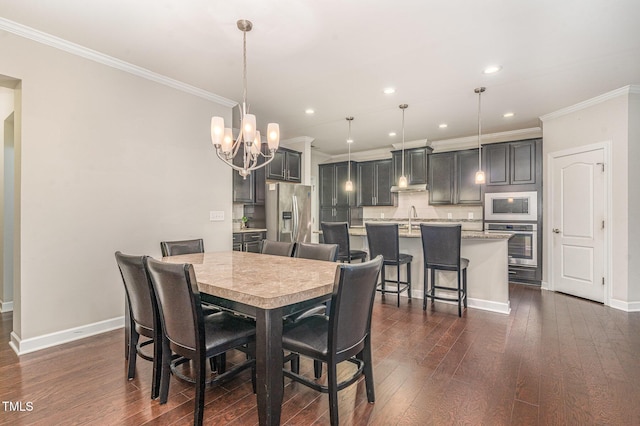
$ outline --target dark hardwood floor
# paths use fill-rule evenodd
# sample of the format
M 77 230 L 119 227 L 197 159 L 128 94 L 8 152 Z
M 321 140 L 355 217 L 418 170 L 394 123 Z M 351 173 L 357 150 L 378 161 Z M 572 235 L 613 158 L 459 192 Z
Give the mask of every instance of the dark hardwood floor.
M 584 300 L 527 286 L 511 285 L 512 314 L 504 315 L 470 309 L 459 319 L 454 306 L 437 305 L 424 314 L 419 300 L 409 305 L 405 298 L 397 309 L 393 296 L 384 301 L 377 295 L 373 317 L 374 364 L 376 404 L 367 404 L 363 380 L 340 392 L 340 420 L 343 425 L 441 425 L 445 424 L 528 425 L 640 425 L 640 313 L 626 313 Z M 131 382 L 126 379 L 122 329 L 18 357 L 7 345 L 12 327 L 11 313 L 3 313 L 0 325 L 0 401 L 32 402 L 33 411 L 11 412 L 0 406 L 0 424 L 63 425 L 68 424 L 123 425 L 191 425 L 194 393 L 191 385 L 172 379 L 169 401 L 165 406 L 150 400 L 151 363 L 138 360 L 137 375 Z M 257 425 L 256 401 L 248 372 L 221 387 L 206 390 L 205 424 Z M 281 424 L 294 425 L 328 425 L 328 397 L 286 380 Z M 304 360 L 300 369 L 310 374 L 313 363 Z M 242 354 L 230 354 L 230 361 L 239 360 Z

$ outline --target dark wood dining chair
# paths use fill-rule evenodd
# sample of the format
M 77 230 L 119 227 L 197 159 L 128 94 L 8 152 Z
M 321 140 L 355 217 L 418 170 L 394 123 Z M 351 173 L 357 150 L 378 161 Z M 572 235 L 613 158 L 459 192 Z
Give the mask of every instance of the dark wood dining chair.
M 294 257 L 299 258 L 304 258 L 308 259 L 330 261 L 334 262 L 337 260 L 338 244 L 326 244 L 304 243 L 296 243 L 295 248 Z
M 224 311 L 204 317 L 193 266 L 189 264 L 175 264 L 158 261 L 151 258 L 144 258 L 157 299 L 163 332 L 161 337 L 162 347 L 162 364 L 160 392 L 160 404 L 167 402 L 171 372 L 184 379 L 189 379 L 177 371 L 176 366 L 190 359 L 196 376 L 194 380 L 196 388 L 194 418 L 194 424 L 201 425 L 203 421 L 206 361 L 229 350 L 243 346 L 255 347 L 255 324 L 251 321 Z M 255 368 L 255 360 L 251 358 L 214 377 L 209 383 L 216 384 L 228 379 L 247 368 Z M 255 369 L 252 376 L 252 380 L 255 390 Z M 183 358 L 175 359 L 171 354 L 175 354 Z
M 144 263 L 145 256 L 126 255 L 117 250 L 115 257 L 124 284 L 128 324 L 126 324 L 127 376 L 129 380 L 135 379 L 136 360 L 138 356 L 153 363 L 151 394 L 152 400 L 159 396 L 160 379 L 161 345 L 159 344 L 161 332 L 160 320 L 154 291 Z M 153 343 L 153 356 L 147 355 L 140 349 Z M 146 341 L 140 343 L 140 336 L 147 337 Z
M 350 242 L 348 226 L 348 222 L 322 222 L 321 227 L 323 235 L 323 242 L 329 244 L 337 244 L 339 248 L 338 251 L 338 261 L 351 263 L 352 260 L 359 260 L 362 262 L 366 261 L 367 257 L 367 252 L 360 250 L 352 250 L 350 247 Z
M 329 316 L 319 315 L 310 316 L 285 327 L 282 339 L 284 349 L 327 364 L 327 386 L 299 374 L 297 366 L 291 370 L 283 370 L 286 376 L 315 390 L 329 394 L 330 421 L 332 425 L 339 425 L 337 392 L 352 384 L 364 375 L 368 402 L 373 403 L 375 399 L 371 349 L 371 315 L 376 287 L 383 261 L 382 255 L 368 262 L 356 264 L 341 264 L 336 274 L 331 302 L 332 308 Z M 337 364 L 345 361 L 352 362 L 357 366 L 355 374 L 338 383 Z
M 370 255 L 372 258 L 378 255 L 382 255 L 384 259 L 381 275 L 381 285 L 377 288 L 384 295 L 387 293 L 397 294 L 397 306 L 400 307 L 400 294 L 406 291 L 410 301 L 411 298 L 411 264 L 414 256 L 399 252 L 399 229 L 398 224 L 381 224 L 365 223 Z M 387 279 L 385 268 L 387 266 L 396 266 L 396 280 Z M 406 281 L 401 281 L 400 276 L 401 266 L 406 265 Z M 395 289 L 390 289 L 385 286 L 387 282 L 395 284 Z
M 462 307 L 467 308 L 467 268 L 470 260 L 461 257 L 461 225 L 432 225 L 420 224 L 424 261 L 424 287 L 423 310 L 426 310 L 427 297 L 433 300 L 440 300 L 457 302 L 459 318 L 462 314 Z M 453 287 L 437 285 L 435 273 L 436 270 L 445 271 L 453 271 L 457 273 L 457 286 Z M 429 275 L 431 284 L 428 287 Z
M 291 257 L 293 254 L 295 243 L 293 242 L 284 242 L 269 240 L 266 239 L 262 241 L 261 248 L 261 253 L 264 254 L 283 256 L 287 257 Z
M 160 243 L 162 255 L 163 257 L 170 256 L 185 254 L 200 253 L 204 253 L 204 245 L 202 239 L 191 239 L 193 240 L 170 241 L 163 241 Z

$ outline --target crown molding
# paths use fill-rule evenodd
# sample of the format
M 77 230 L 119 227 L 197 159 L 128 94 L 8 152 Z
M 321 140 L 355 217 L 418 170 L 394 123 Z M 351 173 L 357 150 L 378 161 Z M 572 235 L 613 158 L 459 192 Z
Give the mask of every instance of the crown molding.
M 629 85 L 622 87 L 587 100 L 551 113 L 541 116 L 540 118 L 544 123 L 544 121 L 558 118 L 596 105 L 621 96 L 632 94 L 640 94 L 640 85 Z
M 0 29 L 16 35 L 72 54 L 128 73 L 172 88 L 219 104 L 231 108 L 238 103 L 231 100 L 177 80 L 169 78 L 149 70 L 115 58 L 63 39 L 26 26 L 0 17 Z
M 539 126 L 538 127 L 530 128 L 482 135 L 482 145 L 501 142 L 505 142 L 523 139 L 537 138 L 542 137 L 542 130 Z M 478 135 L 437 141 L 432 141 L 429 145 L 434 149 L 434 153 L 437 152 L 474 148 L 478 148 L 478 137 Z
M 418 148 L 422 147 L 429 146 L 428 139 L 423 140 L 405 141 L 404 146 L 405 149 Z M 401 150 L 403 147 L 402 141 L 397 143 L 393 143 L 392 146 L 395 150 Z

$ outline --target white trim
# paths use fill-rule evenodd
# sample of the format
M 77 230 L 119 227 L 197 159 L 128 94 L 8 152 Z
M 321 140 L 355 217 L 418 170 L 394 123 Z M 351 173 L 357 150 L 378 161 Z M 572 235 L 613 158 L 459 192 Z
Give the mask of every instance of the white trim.
M 72 54 L 143 78 L 178 90 L 219 104 L 230 108 L 234 107 L 238 103 L 215 94 L 135 65 L 115 58 L 85 47 L 4 18 L 0 17 L 0 29 L 14 34 L 18 36 L 32 40 Z
M 124 327 L 124 316 L 106 320 L 44 335 L 26 339 L 22 339 L 13 332 L 11 334 L 11 340 L 9 344 L 16 354 L 21 355 L 58 345 Z
M 482 141 L 481 145 L 525 139 L 542 138 L 542 129 L 539 127 L 531 128 L 487 134 L 482 134 Z M 434 153 L 448 151 L 473 148 L 477 148 L 478 144 L 477 135 L 465 137 L 445 140 L 431 141 L 430 146 L 434 149 Z
M 552 289 L 550 287 L 548 282 L 543 280 L 542 282 L 541 280 L 541 289 L 546 290 L 552 291 Z
M 3 302 L 5 301 L 0 300 L 0 313 L 7 312 L 12 312 L 13 310 L 13 301 Z
M 611 299 L 609 306 L 613 308 L 627 312 L 640 312 L 640 301 L 634 302 L 627 302 L 615 299 Z
M 470 308 L 487 311 L 503 314 L 510 314 L 510 300 L 505 303 L 490 301 L 481 299 L 473 298 L 468 298 L 467 302 L 468 308 Z M 421 291 L 411 291 L 412 300 L 423 300 L 424 296 Z M 438 303 L 443 303 L 453 305 L 457 305 L 457 302 L 448 301 L 442 300 L 434 300 Z
M 547 197 L 552 201 L 554 188 L 550 185 L 553 181 L 553 164 L 556 159 L 566 156 L 591 151 L 602 149 L 603 153 L 605 170 L 604 172 L 605 206 L 605 224 L 606 222 L 604 237 L 604 270 L 605 286 L 603 300 L 604 306 L 610 306 L 612 300 L 611 267 L 613 261 L 611 245 L 612 237 L 612 230 L 611 219 L 613 216 L 612 209 L 613 203 L 612 196 L 613 192 L 611 174 L 611 141 L 607 140 L 598 143 L 586 145 L 549 153 L 547 156 L 547 176 L 546 180 L 549 184 Z M 548 289 L 555 292 L 555 284 L 553 281 L 553 259 L 552 252 L 553 238 L 551 226 L 545 226 L 545 232 L 544 239 L 546 243 L 543 249 L 546 253 L 548 269 Z M 547 221 L 552 221 L 553 213 L 553 206 L 552 202 L 548 200 L 545 204 L 548 210 Z
M 631 93 L 638 94 L 640 93 L 640 85 L 628 85 L 614 90 L 576 104 L 559 110 L 539 117 L 544 123 L 544 121 L 558 118 L 593 106 L 621 96 L 627 95 Z

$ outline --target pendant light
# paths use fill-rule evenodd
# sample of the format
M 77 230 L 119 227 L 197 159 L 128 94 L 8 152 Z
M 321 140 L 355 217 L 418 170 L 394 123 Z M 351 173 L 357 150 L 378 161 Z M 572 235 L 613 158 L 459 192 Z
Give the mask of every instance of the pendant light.
M 347 141 L 348 147 L 348 179 L 345 185 L 345 192 L 349 192 L 353 191 L 353 183 L 350 178 L 351 164 L 351 144 L 353 143 L 353 139 L 351 137 L 351 123 L 355 117 L 345 117 L 348 122 L 348 137 Z
M 398 181 L 398 188 L 407 188 L 408 182 L 405 173 L 405 109 L 408 108 L 408 104 L 402 104 L 398 106 L 402 111 L 402 166 L 401 175 Z
M 211 117 L 211 138 L 218 158 L 237 171 L 245 178 L 251 171 L 265 166 L 275 158 L 275 153 L 278 148 L 280 136 L 279 125 L 275 123 L 269 123 L 267 127 L 267 139 L 269 154 L 263 154 L 261 147 L 262 143 L 260 132 L 256 130 L 256 116 L 248 113 L 247 100 L 247 77 L 246 38 L 247 32 L 252 31 L 252 23 L 247 20 L 237 20 L 237 28 L 243 32 L 243 99 L 240 107 L 241 119 L 241 130 L 235 142 L 233 138 L 232 129 L 224 127 L 224 119 L 220 117 Z M 240 145 L 244 143 L 241 165 L 234 164 L 234 157 L 239 154 Z M 257 164 L 260 156 L 264 157 L 266 161 Z
M 485 184 L 485 174 L 482 169 L 481 160 L 481 94 L 487 89 L 484 87 L 479 87 L 473 91 L 478 94 L 478 170 L 475 175 L 475 184 Z

